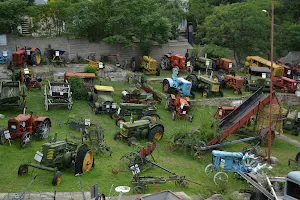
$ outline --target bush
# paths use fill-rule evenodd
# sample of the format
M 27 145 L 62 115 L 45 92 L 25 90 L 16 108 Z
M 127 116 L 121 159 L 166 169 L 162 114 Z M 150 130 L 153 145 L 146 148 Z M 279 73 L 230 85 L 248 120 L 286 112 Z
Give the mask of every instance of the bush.
M 210 58 L 223 58 L 223 57 L 225 58 L 229 56 L 229 49 L 219 46 L 212 44 L 208 44 L 210 45 L 206 45 L 204 48 L 205 53 L 207 53 L 207 57 Z
M 96 73 L 97 71 L 94 67 L 88 66 L 87 65 L 84 69 L 84 72 L 87 73 L 93 73 L 96 75 L 98 74 Z
M 86 90 L 84 86 L 84 82 L 82 78 L 75 76 L 73 76 L 69 78 L 68 81 L 69 82 L 71 86 L 71 90 L 73 99 L 78 100 L 83 100 L 87 98 L 87 94 Z

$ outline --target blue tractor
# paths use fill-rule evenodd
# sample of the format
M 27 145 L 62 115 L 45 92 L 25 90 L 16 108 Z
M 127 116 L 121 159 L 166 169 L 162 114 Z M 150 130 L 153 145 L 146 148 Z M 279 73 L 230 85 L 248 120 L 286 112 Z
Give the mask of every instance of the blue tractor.
M 194 92 L 191 91 L 192 87 L 192 83 L 185 79 L 181 77 L 178 77 L 178 72 L 177 68 L 173 68 L 173 71 L 172 78 L 165 78 L 163 81 L 163 91 L 166 93 L 171 93 L 171 91 L 175 89 L 178 92 L 185 96 L 189 96 L 193 98 L 195 98 L 195 96 Z

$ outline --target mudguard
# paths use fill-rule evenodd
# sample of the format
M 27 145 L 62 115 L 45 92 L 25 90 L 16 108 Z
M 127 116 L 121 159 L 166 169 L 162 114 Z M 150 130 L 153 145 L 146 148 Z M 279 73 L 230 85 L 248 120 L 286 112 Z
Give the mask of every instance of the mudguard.
M 170 78 L 166 78 L 162 81 L 165 82 L 165 80 L 167 80 L 171 88 L 172 86 L 174 89 L 175 85 L 174 80 Z

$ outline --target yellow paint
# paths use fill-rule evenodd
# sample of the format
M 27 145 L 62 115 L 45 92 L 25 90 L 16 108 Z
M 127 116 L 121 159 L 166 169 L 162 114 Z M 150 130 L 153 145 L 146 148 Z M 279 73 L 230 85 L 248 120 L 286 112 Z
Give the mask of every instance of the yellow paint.
M 99 91 L 107 91 L 114 92 L 114 88 L 111 86 L 105 86 L 99 85 L 95 85 L 94 88 Z
M 246 58 L 245 67 L 255 66 L 262 67 L 266 67 L 271 68 L 271 61 L 265 59 L 258 56 L 249 56 Z M 282 77 L 284 73 L 284 67 L 280 66 L 273 62 L 273 76 L 280 77 Z

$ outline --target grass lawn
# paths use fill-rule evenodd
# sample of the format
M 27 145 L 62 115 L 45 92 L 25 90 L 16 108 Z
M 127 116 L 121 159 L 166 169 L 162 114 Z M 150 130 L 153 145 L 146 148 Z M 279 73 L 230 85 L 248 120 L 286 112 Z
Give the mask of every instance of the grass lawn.
M 69 134 L 80 135 L 76 131 L 72 131 L 66 126 L 59 126 L 60 122 L 66 122 L 69 116 L 74 115 L 79 117 L 91 119 L 91 123 L 99 123 L 105 128 L 105 136 L 107 144 L 112 148 L 113 152 L 111 158 L 106 151 L 101 155 L 97 155 L 95 159 L 95 168 L 81 177 L 84 190 L 89 191 L 89 187 L 94 184 L 98 183 L 100 191 L 108 194 L 112 183 L 115 186 L 124 185 L 131 186 L 131 173 L 125 172 L 119 159 L 124 154 L 134 149 L 134 147 L 129 147 L 125 142 L 113 140 L 113 134 L 119 129 L 115 125 L 115 121 L 106 115 L 94 115 L 87 101 L 75 101 L 71 112 L 65 107 L 50 107 L 48 112 L 44 110 L 44 101 L 43 90 L 30 90 L 27 96 L 27 112 L 32 111 L 36 114 L 50 117 L 52 123 L 50 139 L 58 132 L 58 137 L 63 139 Z M 192 112 L 194 115 L 194 120 L 191 124 L 189 121 L 181 120 L 172 121 L 170 112 L 165 111 L 164 106 L 164 100 L 161 105 L 158 105 L 158 112 L 165 127 L 165 134 L 163 139 L 158 143 L 158 147 L 154 154 L 157 163 L 175 172 L 180 175 L 184 175 L 191 180 L 199 182 L 202 186 L 192 184 L 187 188 L 176 187 L 173 181 L 157 186 L 161 189 L 169 189 L 173 191 L 183 191 L 189 194 L 201 194 L 209 195 L 216 192 L 220 192 L 220 189 L 215 186 L 211 177 L 207 177 L 204 172 L 205 167 L 211 162 L 211 153 L 207 152 L 201 160 L 196 160 L 187 152 L 180 150 L 170 153 L 169 142 L 174 134 L 180 132 L 187 132 L 192 129 L 204 126 L 209 127 L 212 121 L 212 117 L 217 107 L 192 107 Z M 42 144 L 48 140 L 41 141 L 33 140 L 32 145 L 28 148 L 24 149 L 20 149 L 18 142 L 13 142 L 12 146 L 4 145 L 0 145 L 0 169 L 1 173 L 0 186 L 0 192 L 17 192 L 28 183 L 35 174 L 39 175 L 28 191 L 43 192 L 54 192 L 54 190 L 62 192 L 69 191 L 79 191 L 80 189 L 72 170 L 61 170 L 63 176 L 61 184 L 57 186 L 52 186 L 51 182 L 53 177 L 53 173 L 36 169 L 29 168 L 29 175 L 22 177 L 17 176 L 18 167 L 21 163 L 34 162 L 33 158 L 36 151 L 41 151 Z M 271 173 L 277 175 L 284 175 L 291 170 L 287 166 L 287 159 L 294 158 L 299 149 L 279 139 L 274 142 L 272 152 L 279 160 L 279 165 Z M 248 184 L 244 181 L 235 179 L 231 174 L 228 186 L 228 191 L 235 191 L 241 189 L 247 188 Z M 120 102 L 120 95 L 122 90 L 129 86 L 123 83 L 103 81 L 103 84 L 111 85 L 115 87 L 115 101 Z M 4 128 L 7 126 L 7 120 L 11 117 L 15 116 L 22 111 L 7 109 L 0 112 L 6 116 L 0 120 L 0 126 Z M 141 174 L 142 175 L 167 176 L 168 174 L 160 169 L 153 168 Z M 227 151 L 239 151 L 248 144 L 239 144 L 227 147 Z M 161 92 L 161 84 L 150 83 L 151 86 Z M 156 192 L 155 186 L 148 185 L 147 193 Z M 120 172 L 116 175 L 111 174 L 112 168 L 118 168 Z M 225 90 L 225 96 L 231 96 L 230 91 Z M 196 94 L 196 99 L 201 95 Z M 141 141 L 144 145 L 147 141 Z

